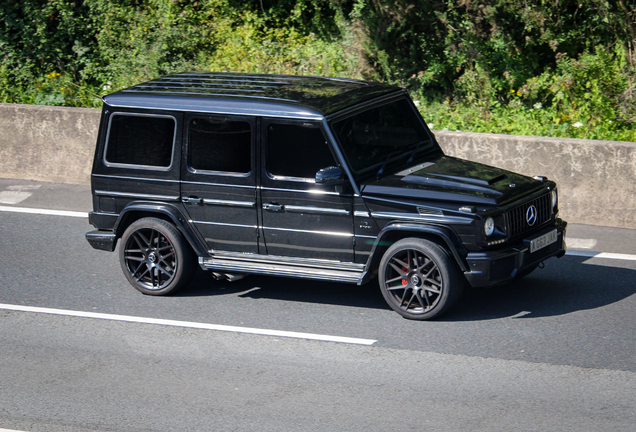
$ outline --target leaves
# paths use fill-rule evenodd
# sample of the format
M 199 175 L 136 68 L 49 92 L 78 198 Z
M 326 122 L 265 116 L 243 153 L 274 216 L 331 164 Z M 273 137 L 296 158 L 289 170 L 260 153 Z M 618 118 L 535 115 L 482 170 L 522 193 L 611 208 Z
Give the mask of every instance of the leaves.
M 250 0 L 29 0 L 0 3 L 0 101 L 78 106 L 100 106 L 99 96 L 154 77 L 188 69 L 321 75 L 378 80 L 404 86 L 425 106 L 447 116 L 429 120 L 442 127 L 501 132 L 543 134 L 564 134 L 577 137 L 616 136 L 635 128 L 633 36 L 636 0 L 605 1 L 485 0 Z

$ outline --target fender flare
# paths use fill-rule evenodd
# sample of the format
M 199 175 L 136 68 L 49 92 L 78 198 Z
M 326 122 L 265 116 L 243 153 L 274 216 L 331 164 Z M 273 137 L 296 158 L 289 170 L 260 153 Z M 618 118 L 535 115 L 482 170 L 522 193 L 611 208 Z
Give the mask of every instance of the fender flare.
M 385 239 L 389 235 L 398 232 L 406 235 L 402 237 L 421 237 L 423 235 L 439 239 L 447 248 L 456 261 L 462 272 L 468 272 L 469 268 L 465 260 L 468 252 L 464 247 L 458 235 L 451 229 L 445 226 L 430 224 L 403 222 L 391 222 L 384 227 L 378 235 L 372 249 L 367 263 L 364 281 L 368 281 L 370 277 L 370 270 L 374 269 L 382 256 L 384 247 L 394 243 L 394 242 L 387 243 Z
M 127 223 L 130 219 L 135 220 L 141 218 L 132 216 L 136 213 L 143 213 L 143 217 L 151 217 L 155 214 L 165 216 L 161 219 L 169 219 L 190 245 L 195 253 L 199 256 L 206 256 L 208 255 L 205 243 L 198 233 L 192 229 L 188 222 L 188 218 L 178 206 L 171 204 L 159 202 L 137 201 L 133 201 L 128 204 L 120 213 L 114 225 L 113 230 L 117 238 L 120 238 L 124 231 L 131 223 Z

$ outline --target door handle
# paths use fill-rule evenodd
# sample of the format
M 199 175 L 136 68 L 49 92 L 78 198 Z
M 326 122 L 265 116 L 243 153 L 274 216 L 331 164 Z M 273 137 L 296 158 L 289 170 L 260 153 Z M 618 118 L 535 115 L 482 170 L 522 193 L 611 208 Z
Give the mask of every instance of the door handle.
M 263 209 L 275 212 L 279 212 L 283 210 L 285 206 L 273 203 L 268 203 L 270 204 L 263 204 Z
M 196 197 L 182 197 L 182 202 L 185 204 L 196 205 L 200 205 L 203 203 L 203 199 Z

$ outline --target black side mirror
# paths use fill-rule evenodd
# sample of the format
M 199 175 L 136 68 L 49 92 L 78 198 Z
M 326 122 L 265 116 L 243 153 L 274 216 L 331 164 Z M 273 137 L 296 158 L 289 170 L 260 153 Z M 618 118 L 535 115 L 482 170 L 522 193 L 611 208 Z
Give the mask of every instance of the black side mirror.
M 347 181 L 344 174 L 340 168 L 335 166 L 331 166 L 326 168 L 321 169 L 316 173 L 315 177 L 315 181 L 316 185 L 331 186 L 339 186 L 344 185 Z

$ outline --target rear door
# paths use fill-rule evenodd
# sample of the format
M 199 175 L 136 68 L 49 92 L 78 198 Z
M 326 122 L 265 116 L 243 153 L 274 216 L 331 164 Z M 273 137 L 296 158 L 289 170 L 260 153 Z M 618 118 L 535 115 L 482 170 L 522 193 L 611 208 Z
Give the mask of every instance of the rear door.
M 254 117 L 240 116 L 187 114 L 185 118 L 185 154 L 182 171 L 181 198 L 193 224 L 205 240 L 210 252 L 233 252 L 258 253 L 255 155 L 254 157 L 256 123 Z
M 314 181 L 316 172 L 323 168 L 338 165 L 329 148 L 321 123 L 317 122 L 263 119 L 262 126 L 263 147 L 261 201 L 262 224 L 266 250 L 269 255 L 288 257 L 332 260 L 344 262 L 353 262 L 353 235 L 352 194 L 337 192 L 335 186 L 317 188 Z

